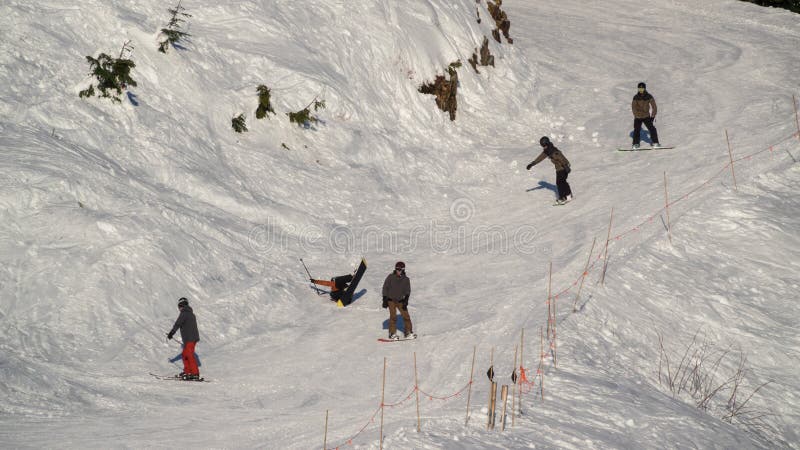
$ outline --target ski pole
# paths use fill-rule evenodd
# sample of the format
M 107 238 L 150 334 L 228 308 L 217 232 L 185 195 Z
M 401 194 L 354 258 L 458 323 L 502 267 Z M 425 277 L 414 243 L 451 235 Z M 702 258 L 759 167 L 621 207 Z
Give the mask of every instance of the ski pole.
M 302 258 L 299 258 L 308 275 L 310 281 L 311 280 L 314 278 L 310 275 L 310 273 Z M 312 283 L 312 284 L 314 288 L 318 295 L 322 295 L 320 290 L 316 287 L 316 285 Z

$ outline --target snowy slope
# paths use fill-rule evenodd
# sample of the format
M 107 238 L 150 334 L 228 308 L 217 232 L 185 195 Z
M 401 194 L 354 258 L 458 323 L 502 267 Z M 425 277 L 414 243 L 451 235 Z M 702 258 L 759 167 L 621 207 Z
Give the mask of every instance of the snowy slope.
M 0 443 L 9 448 L 207 447 L 319 448 L 329 410 L 328 447 L 379 448 L 381 381 L 387 360 L 386 404 L 405 402 L 384 409 L 385 448 L 800 448 L 800 398 L 797 287 L 800 248 L 796 125 L 791 96 L 799 93 L 800 15 L 733 1 L 580 2 L 505 2 L 515 44 L 490 42 L 497 65 L 475 74 L 465 61 L 491 29 L 486 8 L 471 1 L 186 2 L 191 37 L 184 51 L 156 52 L 156 33 L 168 20 L 163 2 L 82 1 L 76 6 L 48 0 L 33 3 L 13 0 L 0 4 L 0 146 L 0 349 Z M 734 370 L 739 353 L 747 358 L 747 391 L 768 382 L 751 400 L 755 411 L 769 413 L 761 429 L 720 421 L 720 404 L 706 414 L 658 383 L 659 333 L 672 353 L 680 356 L 699 329 L 701 337 L 736 356 L 721 364 L 720 375 Z M 539 329 L 546 326 L 549 261 L 558 326 L 558 367 L 545 360 L 545 400 L 528 391 L 513 429 L 485 432 L 490 356 L 500 383 L 507 383 L 520 333 L 525 328 L 525 367 L 531 376 L 538 365 Z M 188 296 L 199 318 L 204 384 L 158 382 L 146 374 L 180 371 L 166 360 L 180 352 L 178 344 L 164 341 L 180 296 Z M 114 54 L 130 38 L 138 84 L 120 104 L 76 96 L 87 80 L 85 55 Z M 420 340 L 401 344 L 377 344 L 387 312 L 379 307 L 381 281 L 398 259 L 407 261 L 413 292 L 410 309 Z M 661 142 L 679 149 L 631 154 L 612 151 L 630 142 L 630 99 L 642 79 L 658 101 Z M 356 303 L 339 310 L 308 287 L 299 257 L 321 278 L 347 273 L 363 254 L 370 263 Z M 526 172 L 542 134 L 550 136 L 572 162 L 571 184 L 577 199 L 565 208 L 551 208 L 554 173 L 548 161 Z M 461 58 L 458 120 L 452 123 L 417 87 Z M 319 124 L 304 130 L 288 122 L 284 113 L 302 108 L 316 97 L 327 101 Z M 271 86 L 277 117 L 254 120 L 258 84 Z M 570 307 L 594 237 L 598 240 L 576 313 Z M 599 283 L 610 209 L 615 209 L 605 282 Z M 666 237 L 663 174 L 669 178 L 672 244 Z M 477 349 L 469 422 L 463 424 L 473 348 Z M 421 392 L 421 429 L 418 434 L 413 393 L 415 363 Z M 245 112 L 250 132 L 232 133 L 230 118 Z M 734 190 L 724 130 L 737 160 Z

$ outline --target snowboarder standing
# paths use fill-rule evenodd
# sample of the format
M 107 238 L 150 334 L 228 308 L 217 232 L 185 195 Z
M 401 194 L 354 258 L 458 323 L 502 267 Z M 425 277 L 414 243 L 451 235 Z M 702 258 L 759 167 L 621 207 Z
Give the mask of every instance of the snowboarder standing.
M 185 297 L 181 297 L 178 302 L 179 315 L 170 332 L 167 333 L 167 338 L 172 339 L 176 331 L 180 329 L 181 335 L 184 345 L 182 356 L 184 367 L 183 372 L 177 376 L 185 380 L 200 380 L 198 364 L 194 356 L 196 343 L 199 341 L 199 333 L 195 316 L 192 309 L 189 305 L 188 301 Z
M 643 81 L 638 84 L 638 92 L 633 98 L 631 107 L 634 117 L 634 125 L 632 149 L 638 149 L 640 146 L 640 135 L 642 123 L 649 131 L 653 148 L 660 148 L 658 136 L 654 123 L 657 112 L 657 106 L 654 98 L 646 89 L 646 85 Z
M 404 330 L 406 339 L 413 339 L 417 337 L 413 332 L 411 319 L 408 310 L 408 303 L 411 291 L 410 280 L 406 275 L 404 262 L 400 261 L 395 264 L 395 270 L 387 276 L 384 282 L 382 290 L 383 300 L 382 306 L 389 309 L 389 339 L 394 340 L 399 340 L 396 327 L 397 315 L 398 309 L 404 321 Z
M 558 198 L 556 204 L 563 204 L 572 200 L 572 192 L 570 186 L 567 182 L 567 177 L 571 170 L 569 161 L 559 149 L 555 147 L 547 136 L 543 136 L 539 142 L 543 149 L 542 153 L 533 161 L 526 166 L 526 169 L 529 170 L 544 159 L 549 158 L 555 166 L 556 174 L 556 182 Z

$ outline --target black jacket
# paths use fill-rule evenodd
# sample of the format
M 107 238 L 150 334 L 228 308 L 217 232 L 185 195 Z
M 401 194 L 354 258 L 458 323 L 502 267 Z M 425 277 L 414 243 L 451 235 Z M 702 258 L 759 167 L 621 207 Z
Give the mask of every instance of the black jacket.
M 407 304 L 411 292 L 410 279 L 405 274 L 398 276 L 393 272 L 387 276 L 383 285 L 382 295 L 390 300 Z
M 170 333 L 173 334 L 180 328 L 181 336 L 183 342 L 197 342 L 200 340 L 199 333 L 195 316 L 191 307 L 187 305 L 183 307 Z

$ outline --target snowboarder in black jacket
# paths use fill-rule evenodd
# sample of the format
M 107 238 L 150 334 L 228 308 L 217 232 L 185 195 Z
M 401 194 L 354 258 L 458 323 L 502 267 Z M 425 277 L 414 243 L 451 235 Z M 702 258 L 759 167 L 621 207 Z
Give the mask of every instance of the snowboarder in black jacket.
M 395 270 L 386 277 L 382 290 L 383 300 L 382 304 L 383 308 L 388 308 L 390 314 L 388 326 L 389 326 L 389 339 L 395 340 L 399 340 L 396 327 L 397 315 L 398 310 L 403 318 L 405 337 L 407 339 L 413 339 L 417 337 L 413 332 L 412 324 L 408 309 L 408 303 L 411 291 L 410 280 L 405 274 L 405 262 L 399 261 L 395 265 Z
M 196 343 L 199 341 L 199 333 L 195 316 L 192 309 L 189 305 L 188 301 L 185 297 L 181 297 L 178 302 L 178 308 L 180 313 L 170 332 L 167 333 L 167 338 L 172 339 L 176 331 L 180 330 L 184 346 L 182 354 L 184 369 L 178 376 L 184 380 L 200 380 L 198 365 L 194 355 Z

